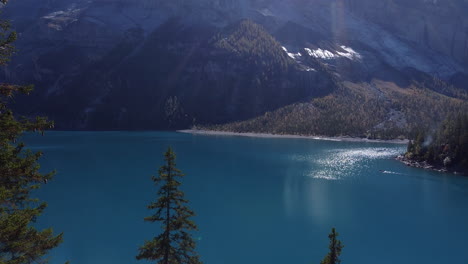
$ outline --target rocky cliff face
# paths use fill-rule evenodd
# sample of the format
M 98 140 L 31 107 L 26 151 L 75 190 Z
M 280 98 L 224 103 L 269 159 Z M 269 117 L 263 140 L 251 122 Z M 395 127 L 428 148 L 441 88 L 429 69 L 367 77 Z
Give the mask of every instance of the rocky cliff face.
M 175 1 L 151 0 L 50 0 L 45 1 L 11 0 L 4 12 L 20 33 L 19 52 L 1 78 L 8 82 L 36 84 L 37 88 L 34 100 L 24 101 L 18 106 L 25 113 L 45 113 L 56 120 L 58 127 L 73 129 L 165 128 L 169 126 L 188 126 L 194 122 L 219 123 L 250 118 L 285 105 L 329 93 L 341 82 L 368 83 L 375 79 L 383 80 L 404 87 L 416 79 L 436 78 L 465 90 L 468 71 L 468 5 L 466 0 L 386 0 L 382 1 L 360 0 L 241 0 L 179 0 Z M 255 22 L 246 30 L 242 31 L 241 19 L 249 19 Z M 254 23 L 261 24 L 261 30 L 255 29 Z
M 419 46 L 430 48 L 450 57 L 461 64 L 468 65 L 468 16 L 466 15 L 468 11 L 468 1 L 462 0 L 436 1 L 438 0 L 394 1 L 347 0 L 346 4 L 351 12 L 361 17 L 369 20 L 379 25 L 403 38 L 412 42 Z
M 50 0 L 37 3 L 30 0 L 11 2 L 5 13 L 13 19 L 20 32 L 25 36 L 21 45 L 38 46 L 38 40 L 60 42 L 66 41 L 85 48 L 108 49 L 122 38 L 127 30 L 134 28 L 142 28 L 145 34 L 149 34 L 170 17 L 183 17 L 188 24 L 205 23 L 219 27 L 223 27 L 245 18 L 250 18 L 272 30 L 290 21 L 320 33 L 327 37 L 330 41 L 346 43 L 359 42 L 368 46 L 385 57 L 392 66 L 411 67 L 446 78 L 457 72 L 465 72 L 468 64 L 468 17 L 464 14 L 468 13 L 468 3 L 464 0 L 437 1 L 419 0 L 404 1 L 336 0 L 290 1 L 268 0 L 247 0 L 237 1 L 227 0 L 179 1 L 119 0 L 100 0 L 88 1 L 70 0 L 64 1 Z

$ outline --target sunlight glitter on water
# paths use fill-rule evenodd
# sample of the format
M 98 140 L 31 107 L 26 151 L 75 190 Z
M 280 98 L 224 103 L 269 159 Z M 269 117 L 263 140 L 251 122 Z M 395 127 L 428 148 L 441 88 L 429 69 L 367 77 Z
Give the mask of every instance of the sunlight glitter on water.
M 325 156 L 323 156 L 318 159 L 311 160 L 312 163 L 318 166 L 313 166 L 321 169 L 310 171 L 307 176 L 318 179 L 333 180 L 339 180 L 352 174 L 353 170 L 361 170 L 367 167 L 366 163 L 370 160 L 389 157 L 388 158 L 396 156 L 402 152 L 398 149 L 378 148 L 360 148 L 358 149 L 330 149 Z

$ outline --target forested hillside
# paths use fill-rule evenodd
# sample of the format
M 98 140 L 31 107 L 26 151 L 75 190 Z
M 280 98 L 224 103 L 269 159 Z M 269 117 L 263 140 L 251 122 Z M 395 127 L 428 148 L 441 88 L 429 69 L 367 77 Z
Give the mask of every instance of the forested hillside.
M 407 153 L 404 158 L 412 164 L 411 161 L 421 162 L 425 162 L 437 168 L 444 168 L 448 170 L 468 174 L 468 111 L 450 113 L 450 115 L 437 130 L 429 130 L 421 131 L 416 135 L 415 140 L 409 142 Z
M 185 25 L 178 19 L 173 19 L 162 25 L 142 42 L 142 32 L 135 30 L 129 31 L 126 38 L 103 58 L 90 66 L 88 71 L 69 79 L 61 92 L 52 92 L 45 99 L 46 105 L 38 105 L 38 101 L 30 103 L 50 114 L 61 129 L 167 129 L 186 128 L 194 124 L 219 123 L 251 118 L 292 103 L 327 94 L 334 90 L 336 85 L 331 74 L 324 71 L 307 71 L 298 66 L 284 51 L 279 43 L 261 26 L 249 20 L 244 20 L 223 29 L 218 29 L 204 25 Z
M 202 128 L 224 131 L 270 133 L 280 134 L 309 135 L 346 136 L 384 139 L 403 138 L 413 138 L 417 131 L 431 129 L 434 125 L 442 122 L 447 115 L 454 112 L 468 112 L 468 102 L 462 98 L 466 98 L 466 92 L 459 90 L 455 90 L 459 97 L 452 97 L 436 92 L 421 83 L 415 83 L 408 87 L 402 88 L 388 82 L 374 81 L 369 84 L 345 82 L 335 93 L 323 97 L 315 98 L 306 102 L 293 104 L 250 120 L 231 123 L 225 125 L 207 126 Z

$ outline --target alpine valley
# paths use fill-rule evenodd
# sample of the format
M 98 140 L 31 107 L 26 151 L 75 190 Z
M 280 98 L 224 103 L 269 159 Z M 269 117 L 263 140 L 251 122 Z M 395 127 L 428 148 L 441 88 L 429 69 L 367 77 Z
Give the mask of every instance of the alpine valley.
M 468 113 L 468 0 L 462 0 L 225 0 L 11 0 L 3 11 L 19 34 L 17 45 L 18 53 L 2 72 L 0 78 L 4 82 L 36 85 L 34 96 L 16 98 L 16 109 L 24 115 L 45 115 L 54 120 L 57 128 L 65 130 L 115 130 L 180 129 L 194 126 L 225 131 L 382 138 L 407 138 L 417 130 L 436 128 L 449 114 Z

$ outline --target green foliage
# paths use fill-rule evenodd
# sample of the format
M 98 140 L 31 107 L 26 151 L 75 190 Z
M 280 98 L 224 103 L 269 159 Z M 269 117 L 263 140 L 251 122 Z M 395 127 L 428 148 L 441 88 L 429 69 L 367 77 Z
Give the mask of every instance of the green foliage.
M 160 222 L 162 225 L 163 232 L 155 237 L 150 241 L 146 241 L 144 245 L 140 248 L 139 253 L 136 257 L 138 260 L 145 259 L 162 264 L 197 264 L 201 263 L 198 256 L 195 251 L 195 241 L 189 232 L 198 229 L 195 224 L 190 218 L 195 214 L 185 205 L 189 202 L 184 198 L 184 193 L 178 189 L 181 184 L 177 179 L 184 176 L 180 170 L 176 168 L 175 160 L 177 155 L 169 148 L 164 154 L 166 163 L 160 168 L 158 177 L 153 176 L 152 180 L 160 187 L 157 193 L 158 199 L 150 204 L 147 209 L 154 210 L 154 214 L 145 218 L 145 221 L 152 222 Z
M 225 34 L 218 34 L 213 41 L 216 48 L 226 51 L 234 55 L 244 59 L 256 66 L 261 66 L 266 68 L 266 73 L 269 73 L 277 71 L 286 71 L 295 63 L 286 54 L 282 49 L 281 45 L 260 25 L 257 24 L 250 20 L 244 20 L 235 26 Z
M 329 246 L 329 252 L 325 257 L 320 263 L 321 264 L 336 264 L 341 263 L 340 257 L 342 249 L 344 246 L 339 239 L 336 238 L 340 235 L 336 232 L 335 228 L 332 228 L 332 230 L 328 237 L 329 237 L 330 241 Z
M 62 234 L 54 235 L 52 229 L 38 230 L 34 227 L 35 220 L 41 215 L 47 204 L 31 196 L 32 191 L 40 188 L 42 184 L 51 179 L 54 173 L 43 174 L 39 172 L 39 166 L 38 161 L 42 154 L 39 152 L 35 153 L 25 149 L 25 143 L 17 143 L 18 138 L 26 131 L 42 131 L 52 127 L 52 123 L 41 117 L 37 117 L 33 120 L 16 117 L 8 105 L 16 93 L 29 93 L 33 87 L 7 84 L 0 84 L 0 91 L 0 264 L 18 264 L 38 262 L 44 263 L 48 261 L 42 258 L 52 249 L 58 246 L 62 240 Z M 0 21 L 0 65 L 4 66 L 8 61 L 10 56 L 14 49 L 12 44 L 16 37 L 15 33 L 9 31 L 9 23 L 5 21 Z M 1 3 L 6 4 L 5 0 Z
M 408 88 L 401 88 L 381 82 L 376 82 L 369 84 L 361 84 L 346 83 L 342 84 L 329 95 L 312 99 L 307 102 L 293 104 L 245 121 L 213 126 L 201 127 L 204 129 L 226 131 L 303 135 L 346 136 L 384 139 L 405 138 L 411 137 L 421 129 L 426 130 L 432 124 L 440 124 L 448 113 L 468 111 L 468 102 L 462 99 L 450 97 L 424 87 L 423 85 L 415 84 Z M 397 120 L 391 113 L 397 113 L 401 120 Z
M 11 55 L 14 51 L 15 49 L 13 45 L 13 43 L 16 39 L 17 37 L 16 32 L 10 30 L 10 24 L 8 21 L 2 20 L 4 21 L 0 21 L 0 47 L 2 47 L 0 50 L 0 65 L 5 65 L 9 60 Z
M 419 86 L 426 88 L 445 95 L 450 97 L 463 99 L 464 100 L 468 100 L 468 91 L 463 89 L 457 89 L 457 88 L 438 78 L 433 76 L 426 76 L 426 75 L 419 78 L 420 79 L 418 83 Z
M 33 109 L 54 115 L 54 119 L 60 128 L 68 129 L 76 127 L 100 130 L 128 129 L 132 130 L 151 129 L 183 129 L 192 125 L 195 118 L 199 124 L 212 124 L 248 119 L 296 102 L 301 102 L 310 98 L 327 94 L 335 87 L 330 79 L 330 73 L 322 74 L 320 66 L 310 65 L 318 71 L 307 71 L 287 55 L 278 42 L 262 27 L 250 21 L 246 20 L 224 28 L 220 28 L 205 24 L 186 24 L 182 19 L 170 19 L 146 36 L 137 32 L 129 33 L 130 37 L 119 43 L 106 55 L 93 62 L 87 62 L 85 58 L 81 64 L 84 71 L 72 76 L 62 83 L 60 92 L 50 94 L 44 99 L 46 103 L 36 101 L 29 109 Z M 40 57 L 50 65 L 59 69 L 57 55 L 72 53 L 63 48 Z M 167 101 L 176 97 L 180 108 L 177 112 L 167 110 L 177 105 Z M 84 58 L 79 49 L 73 52 Z M 134 87 L 140 87 L 136 93 Z
M 468 173 L 468 114 L 465 112 L 460 112 L 456 113 L 451 113 L 436 132 L 426 131 L 419 131 L 414 138 L 408 145 L 408 150 L 405 156 L 410 159 L 418 161 L 425 161 L 432 165 L 441 166 L 464 173 Z
M 309 102 L 290 105 L 275 111 L 266 113 L 262 116 L 247 121 L 234 123 L 226 125 L 213 127 L 217 130 L 230 130 L 238 132 L 253 132 L 300 135 L 316 135 L 339 136 L 351 135 L 352 136 L 365 137 L 368 129 L 379 123 L 379 121 L 385 117 L 386 109 L 385 104 L 379 103 L 378 99 L 373 98 L 359 92 L 341 89 L 333 94 L 328 96 L 313 99 Z

